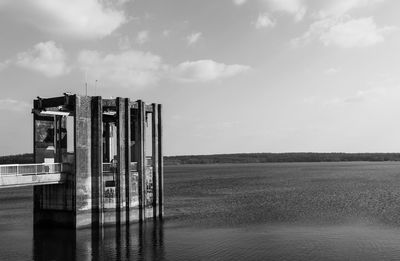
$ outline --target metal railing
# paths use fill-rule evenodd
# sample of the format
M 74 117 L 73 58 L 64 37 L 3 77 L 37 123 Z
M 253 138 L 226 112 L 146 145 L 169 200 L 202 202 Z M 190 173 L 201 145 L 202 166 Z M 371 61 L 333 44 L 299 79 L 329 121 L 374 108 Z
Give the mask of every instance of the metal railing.
M 68 163 L 42 163 L 38 164 L 18 164 L 0 165 L 0 176 L 15 176 L 32 175 L 49 174 L 53 174 L 66 172 L 70 171 L 70 167 Z
M 69 172 L 71 167 L 69 163 L 40 163 L 38 164 L 16 164 L 0 165 L 0 175 L 5 176 L 28 175 L 53 174 L 58 173 Z M 103 163 L 103 172 L 113 172 L 117 166 L 113 163 Z M 137 162 L 130 162 L 130 171 L 137 171 Z

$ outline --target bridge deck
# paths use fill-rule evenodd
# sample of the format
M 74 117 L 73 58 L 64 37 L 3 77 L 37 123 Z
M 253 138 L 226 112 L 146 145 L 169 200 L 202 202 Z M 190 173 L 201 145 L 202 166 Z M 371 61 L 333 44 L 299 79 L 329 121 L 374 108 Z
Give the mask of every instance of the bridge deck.
M 27 186 L 42 185 L 53 184 L 59 184 L 64 182 L 66 178 L 67 173 L 69 170 L 69 164 L 63 163 L 42 163 L 40 164 L 22 164 L 0 165 L 0 188 L 14 187 Z

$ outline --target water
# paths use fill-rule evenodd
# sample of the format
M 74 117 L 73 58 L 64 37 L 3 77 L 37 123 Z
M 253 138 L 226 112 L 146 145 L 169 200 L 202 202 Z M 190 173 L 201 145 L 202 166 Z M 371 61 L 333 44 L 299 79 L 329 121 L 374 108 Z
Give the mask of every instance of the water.
M 166 217 L 163 223 L 148 223 L 142 226 L 136 224 L 120 228 L 108 227 L 101 231 L 33 230 L 32 219 L 32 188 L 0 189 L 0 260 L 400 260 L 400 163 L 294 163 L 283 164 L 202 165 L 167 167 L 165 177 Z

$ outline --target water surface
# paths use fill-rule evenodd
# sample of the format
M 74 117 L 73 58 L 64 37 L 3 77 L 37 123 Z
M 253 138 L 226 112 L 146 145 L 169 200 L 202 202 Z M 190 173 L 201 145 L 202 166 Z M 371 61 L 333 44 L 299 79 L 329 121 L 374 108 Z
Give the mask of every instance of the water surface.
M 33 230 L 32 219 L 32 188 L 0 189 L 0 260 L 229 260 L 400 260 L 400 163 L 384 163 L 292 163 L 270 164 L 193 165 L 166 167 L 165 176 L 166 217 L 163 223 L 140 225 L 136 224 L 120 228 L 109 227 L 93 233 L 86 230 L 76 231 L 60 230 Z

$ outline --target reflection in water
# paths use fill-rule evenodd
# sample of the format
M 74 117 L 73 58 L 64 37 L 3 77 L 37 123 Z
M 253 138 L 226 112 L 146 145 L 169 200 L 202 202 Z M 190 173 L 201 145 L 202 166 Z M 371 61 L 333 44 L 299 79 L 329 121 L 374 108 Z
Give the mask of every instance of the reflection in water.
M 143 224 L 131 224 L 127 226 L 117 227 L 108 227 L 96 230 L 87 229 L 79 230 L 34 228 L 33 256 L 33 260 L 37 261 L 54 260 L 67 260 L 69 261 L 82 260 L 88 261 L 93 260 L 164 260 L 165 256 L 163 238 L 163 226 L 162 222 L 151 222 Z
M 44 260 L 75 260 L 76 246 L 75 231 L 62 229 L 44 229 L 34 229 L 33 256 L 35 261 Z

